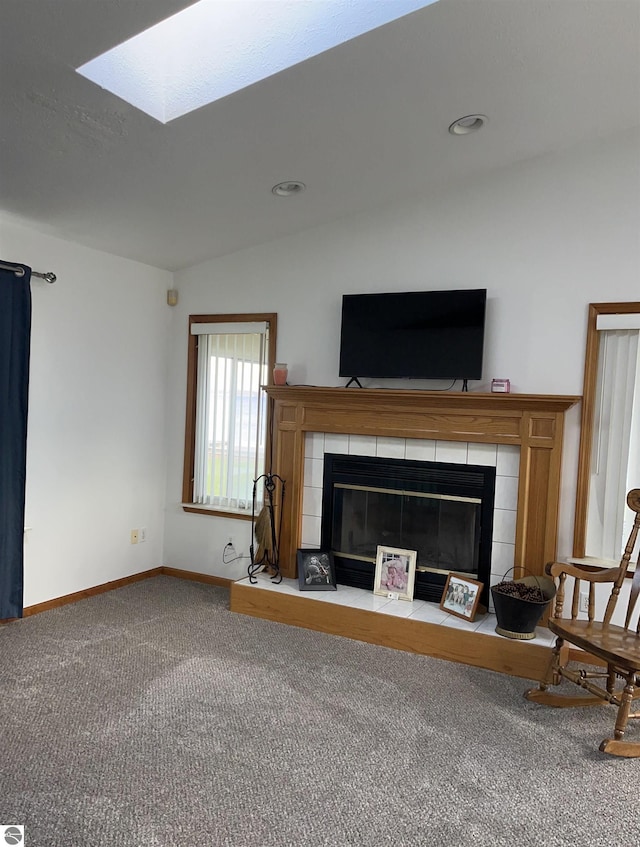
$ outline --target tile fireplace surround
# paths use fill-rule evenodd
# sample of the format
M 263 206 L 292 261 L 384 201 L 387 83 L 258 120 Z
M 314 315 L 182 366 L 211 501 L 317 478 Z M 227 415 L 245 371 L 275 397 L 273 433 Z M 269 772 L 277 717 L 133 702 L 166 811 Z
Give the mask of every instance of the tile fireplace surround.
M 556 553 L 564 413 L 582 398 L 574 396 L 507 394 L 287 386 L 266 388 L 273 413 L 274 469 L 286 482 L 286 494 L 282 507 L 280 563 L 284 578 L 296 578 L 296 549 L 317 544 L 320 517 L 315 490 L 323 451 L 368 455 L 389 455 L 495 465 L 502 482 L 497 485 L 496 521 L 491 582 L 513 565 L 539 575 Z M 537 644 L 494 637 L 479 629 L 446 628 L 436 624 L 318 600 L 303 593 L 258 590 L 241 582 L 232 585 L 231 610 L 476 665 L 534 679 L 546 662 L 549 646 L 536 637 Z
M 321 529 L 324 453 L 413 460 L 417 461 L 490 466 L 496 468 L 496 481 L 491 559 L 491 585 L 497 582 L 514 566 L 520 448 L 516 445 L 502 444 L 477 444 L 461 442 L 323 433 L 307 433 L 305 441 L 305 455 L 301 539 L 300 548 L 320 547 Z

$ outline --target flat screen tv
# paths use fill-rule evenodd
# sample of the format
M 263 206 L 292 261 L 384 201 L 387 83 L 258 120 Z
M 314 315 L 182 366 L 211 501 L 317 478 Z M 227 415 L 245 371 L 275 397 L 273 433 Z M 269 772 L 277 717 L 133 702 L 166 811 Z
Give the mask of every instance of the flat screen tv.
M 344 377 L 471 380 L 482 379 L 482 370 L 486 301 L 486 289 L 471 289 L 393 293 L 343 295 L 339 375 Z

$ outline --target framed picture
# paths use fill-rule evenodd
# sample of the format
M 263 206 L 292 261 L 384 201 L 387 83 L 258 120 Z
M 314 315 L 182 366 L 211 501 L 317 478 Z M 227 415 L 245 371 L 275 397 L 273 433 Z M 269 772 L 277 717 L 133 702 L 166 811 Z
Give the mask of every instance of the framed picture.
M 416 551 L 390 547 L 378 546 L 377 550 L 374 589 L 375 594 L 387 596 L 392 595 L 398 599 L 413 601 L 416 561 L 417 555 Z
M 440 608 L 452 614 L 472 622 L 476 614 L 483 583 L 458 574 L 449 573 L 440 604 Z
M 334 560 L 331 552 L 318 549 L 297 549 L 297 564 L 300 590 L 337 590 Z

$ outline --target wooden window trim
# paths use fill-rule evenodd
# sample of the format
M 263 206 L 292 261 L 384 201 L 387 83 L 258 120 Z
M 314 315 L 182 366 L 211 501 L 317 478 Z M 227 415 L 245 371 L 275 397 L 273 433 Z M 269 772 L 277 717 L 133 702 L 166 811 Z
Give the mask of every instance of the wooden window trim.
M 184 457 L 182 491 L 182 506 L 184 511 L 194 513 L 246 520 L 250 520 L 252 516 L 239 514 L 229 510 L 204 508 L 193 502 L 193 491 L 195 452 L 196 409 L 197 345 L 198 335 L 191 335 L 191 325 L 201 323 L 236 323 L 269 322 L 268 373 L 267 385 L 273 384 L 273 370 L 276 360 L 277 313 L 236 313 L 238 314 L 189 315 L 185 433 Z M 272 416 L 268 415 L 267 426 L 267 444 L 271 444 L 270 429 Z M 268 453 L 266 459 L 268 464 L 269 458 Z
M 640 302 L 620 302 L 616 303 L 593 303 L 589 305 L 585 359 L 582 409 L 575 512 L 573 547 L 573 557 L 583 559 L 586 555 L 586 541 L 588 504 L 592 446 L 595 410 L 598 361 L 600 337 L 597 328 L 597 317 L 602 314 L 633 314 L 640 313 Z

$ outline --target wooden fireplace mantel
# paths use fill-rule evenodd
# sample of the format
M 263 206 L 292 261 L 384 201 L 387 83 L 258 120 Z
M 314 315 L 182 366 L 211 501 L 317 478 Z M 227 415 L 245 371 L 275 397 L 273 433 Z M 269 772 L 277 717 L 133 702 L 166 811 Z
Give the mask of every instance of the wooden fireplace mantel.
M 282 532 L 280 540 L 280 567 L 284 576 L 296 578 L 296 551 L 301 545 L 302 506 L 304 478 L 304 439 L 307 432 L 335 433 L 515 445 L 520 446 L 520 465 L 517 512 L 515 566 L 542 575 L 545 563 L 556 557 L 561 464 L 565 412 L 581 400 L 580 396 L 509 394 L 290 386 L 267 386 L 266 391 L 273 406 L 273 471 L 286 481 L 285 497 L 282 505 Z

